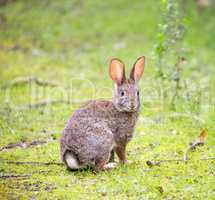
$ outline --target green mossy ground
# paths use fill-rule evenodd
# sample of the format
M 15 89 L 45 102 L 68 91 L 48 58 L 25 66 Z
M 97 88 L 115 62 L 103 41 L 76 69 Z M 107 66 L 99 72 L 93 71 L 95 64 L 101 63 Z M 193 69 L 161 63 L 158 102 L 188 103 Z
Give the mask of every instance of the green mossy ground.
M 188 49 L 186 57 L 188 61 L 181 78 L 187 82 L 186 91 L 189 91 L 189 99 L 179 98 L 175 112 L 170 109 L 168 95 L 163 101 L 158 96 L 160 89 L 160 83 L 156 76 L 156 58 L 154 54 L 154 47 L 156 43 L 157 25 L 160 21 L 161 15 L 158 1 L 136 1 L 120 0 L 100 1 L 96 0 L 86 1 L 65 0 L 61 1 L 32 1 L 18 0 L 5 6 L 0 7 L 0 112 L 0 148 L 12 143 L 39 141 L 46 141 L 45 144 L 23 148 L 19 147 L 0 151 L 0 175 L 29 175 L 28 177 L 8 178 L 0 178 L 0 199 L 215 199 L 215 165 L 213 160 L 203 161 L 199 159 L 215 156 L 215 89 L 215 59 L 214 55 L 215 43 L 214 9 L 197 10 L 195 3 L 190 3 L 186 12 L 188 25 L 183 44 Z M 68 172 L 64 166 L 23 165 L 5 164 L 4 160 L 15 161 L 60 162 L 59 139 L 62 131 L 67 121 L 80 102 L 96 98 L 110 99 L 112 94 L 112 83 L 108 75 L 107 64 L 111 57 L 120 57 L 129 67 L 141 55 L 145 55 L 147 60 L 144 77 L 140 83 L 142 108 L 140 118 L 136 128 L 134 138 L 128 146 L 128 158 L 130 163 L 110 171 L 96 174 L 91 170 L 76 172 Z M 146 160 L 182 159 L 189 143 L 197 138 L 201 128 L 206 128 L 208 135 L 205 145 L 190 153 L 188 162 L 166 162 L 150 168 L 146 164 Z M 42 80 L 58 83 L 59 87 L 39 86 L 33 83 L 4 88 L 17 77 L 32 77 L 32 75 Z M 54 100 L 66 99 L 69 92 L 73 103 L 67 104 L 56 104 L 29 110 L 20 110 L 22 105 L 39 102 L 45 99 Z M 169 87 L 167 82 L 164 89 Z

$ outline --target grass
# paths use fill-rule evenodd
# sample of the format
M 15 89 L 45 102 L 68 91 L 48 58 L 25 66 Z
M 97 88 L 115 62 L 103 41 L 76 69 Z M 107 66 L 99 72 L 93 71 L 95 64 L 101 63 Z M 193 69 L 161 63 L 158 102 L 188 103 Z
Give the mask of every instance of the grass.
M 160 22 L 160 10 L 158 1 L 112 1 L 77 1 L 73 0 L 55 1 L 27 1 L 19 0 L 0 8 L 0 86 L 0 148 L 12 143 L 29 142 L 40 140 L 47 141 L 47 144 L 25 148 L 16 148 L 0 151 L 0 162 L 5 160 L 18 161 L 60 162 L 59 139 L 64 126 L 74 110 L 78 107 L 80 102 L 96 98 L 110 99 L 112 94 L 112 84 L 107 72 L 108 61 L 113 57 L 119 57 L 125 62 L 128 69 L 140 55 L 145 55 L 147 59 L 147 64 L 144 76 L 140 83 L 141 91 L 141 115 L 135 131 L 135 137 L 128 146 L 128 156 L 130 164 L 121 166 L 109 172 L 103 172 L 96 174 L 89 170 L 74 173 L 66 171 L 65 166 L 48 166 L 14 165 L 1 162 L 0 171 L 1 176 L 10 174 L 29 175 L 29 177 L 7 178 L 0 178 L 0 195 L 2 199 L 133 199 L 215 199 L 214 160 L 199 160 L 202 158 L 215 156 L 215 106 L 214 45 L 214 7 L 203 10 L 197 10 L 194 3 L 190 2 L 186 11 L 188 26 L 183 43 L 187 49 L 186 58 L 188 62 L 183 71 L 182 77 L 187 86 L 178 101 L 176 111 L 171 110 L 168 102 L 172 90 L 171 83 L 166 82 L 160 87 L 160 80 L 156 78 L 156 57 L 154 53 L 154 47 L 156 43 L 157 26 Z M 165 162 L 151 168 L 146 165 L 146 160 L 181 159 L 190 143 L 198 137 L 201 128 L 207 128 L 208 137 L 204 146 L 189 154 L 189 162 Z M 34 76 L 42 80 L 58 83 L 58 87 L 45 87 L 39 86 L 34 83 L 15 86 L 5 90 L 5 86 L 18 77 L 29 77 Z M 30 110 L 18 110 L 22 105 L 47 100 L 58 100 L 68 98 L 68 93 L 72 101 L 70 104 L 56 104 Z

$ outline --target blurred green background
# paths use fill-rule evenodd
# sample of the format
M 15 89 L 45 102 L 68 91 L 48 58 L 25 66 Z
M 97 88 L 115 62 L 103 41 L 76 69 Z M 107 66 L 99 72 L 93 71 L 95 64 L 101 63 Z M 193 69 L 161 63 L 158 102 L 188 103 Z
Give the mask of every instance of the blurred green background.
M 146 66 L 144 76 L 140 83 L 142 108 L 140 118 L 136 128 L 134 140 L 129 145 L 128 150 L 130 165 L 122 166 L 111 172 L 106 172 L 96 175 L 89 171 L 71 173 L 66 171 L 63 166 L 43 166 L 13 165 L 2 162 L 0 166 L 0 175 L 17 174 L 30 174 L 29 178 L 0 178 L 0 195 L 4 199 L 47 199 L 84 199 L 163 199 L 214 199 L 214 161 L 201 161 L 200 158 L 214 156 L 215 132 L 215 74 L 215 44 L 214 1 L 210 1 L 138 0 L 131 1 L 125 0 L 110 1 L 88 0 L 45 0 L 41 1 L 27 0 L 0 0 L 0 6 L 0 150 L 0 161 L 23 161 L 60 162 L 59 149 L 59 140 L 61 132 L 72 113 L 81 103 L 91 99 L 111 99 L 113 85 L 108 74 L 108 64 L 111 58 L 117 57 L 124 61 L 128 73 L 135 60 L 142 55 L 146 55 Z M 201 128 L 207 130 L 208 135 L 206 145 L 192 154 L 191 159 L 187 164 L 181 163 L 165 163 L 158 167 L 148 169 L 145 160 L 153 160 L 182 158 L 189 143 L 197 137 Z M 178 58 L 183 58 L 182 66 L 179 73 L 177 69 Z M 180 37 L 176 36 L 181 26 L 183 30 Z M 172 101 L 177 91 L 176 99 L 172 107 Z M 159 71 L 161 62 L 163 77 Z M 42 140 L 42 145 L 33 145 L 41 142 Z

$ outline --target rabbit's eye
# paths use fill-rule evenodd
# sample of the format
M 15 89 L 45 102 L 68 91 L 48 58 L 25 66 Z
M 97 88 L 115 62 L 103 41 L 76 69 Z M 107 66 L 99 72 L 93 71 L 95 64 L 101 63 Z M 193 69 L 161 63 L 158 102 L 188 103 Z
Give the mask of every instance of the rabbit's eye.
M 139 96 L 139 91 L 137 91 L 137 95 Z
M 120 93 L 121 96 L 124 96 L 125 94 L 124 90 L 123 92 L 122 90 Z

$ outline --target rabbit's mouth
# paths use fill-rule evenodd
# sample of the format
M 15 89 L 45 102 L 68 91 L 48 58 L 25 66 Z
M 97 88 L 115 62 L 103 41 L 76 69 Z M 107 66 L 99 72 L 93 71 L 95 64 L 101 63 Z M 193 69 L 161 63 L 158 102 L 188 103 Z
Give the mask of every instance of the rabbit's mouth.
M 134 103 L 132 102 L 129 107 L 129 110 L 134 111 L 136 111 L 136 107 Z
M 120 112 L 137 112 L 138 110 L 138 106 L 132 107 L 134 106 L 130 107 L 120 106 L 116 106 L 116 109 Z
M 127 105 L 122 102 L 114 102 L 114 105 L 116 109 L 120 112 L 137 112 L 139 108 L 139 105 L 137 105 L 134 103 L 129 104 Z
M 130 112 L 136 112 L 138 109 L 138 107 L 132 107 L 134 106 L 130 107 L 127 109 L 129 113 Z
M 132 101 L 128 107 L 127 105 L 127 111 L 130 112 L 134 112 L 138 111 L 139 106 L 137 105 L 133 102 Z

